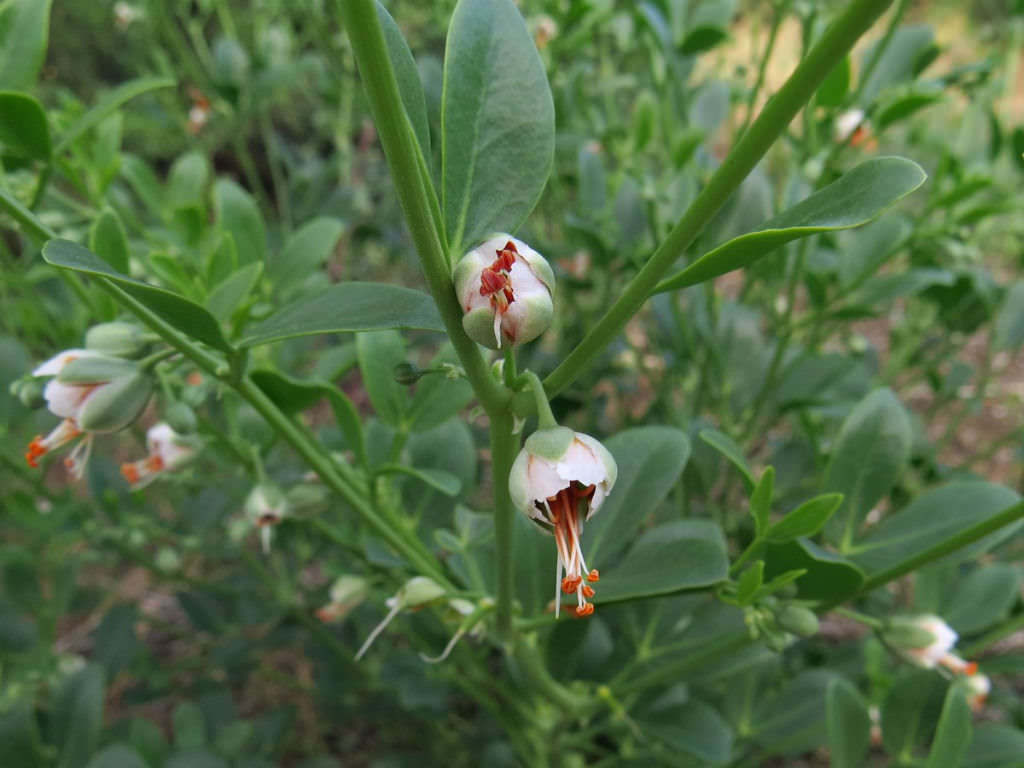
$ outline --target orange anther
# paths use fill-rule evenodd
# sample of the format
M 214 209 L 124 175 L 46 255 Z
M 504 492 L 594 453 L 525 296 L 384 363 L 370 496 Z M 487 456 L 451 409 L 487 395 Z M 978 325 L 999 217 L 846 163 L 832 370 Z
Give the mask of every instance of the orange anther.
M 594 611 L 594 605 L 590 603 L 585 603 L 579 606 L 575 610 L 575 615 L 580 618 L 582 618 L 591 615 Z
M 29 466 L 33 468 L 38 468 L 38 459 L 47 452 L 47 448 L 42 443 L 42 437 L 41 435 L 34 438 L 29 445 L 25 455 L 26 461 Z
M 600 575 L 598 569 L 591 569 L 587 576 L 587 580 L 590 582 L 598 582 L 600 579 Z
M 193 371 L 187 376 L 186 381 L 188 385 L 193 386 L 199 386 L 202 382 L 202 376 L 199 372 Z
M 969 662 L 966 666 L 964 671 L 966 675 L 971 676 L 977 674 L 978 670 L 978 662 Z
M 133 463 L 126 463 L 121 465 L 121 474 L 129 484 L 134 484 L 138 482 L 140 478 L 138 468 Z
M 581 581 L 578 577 L 567 576 L 562 581 L 561 585 L 562 591 L 566 594 L 571 594 L 579 588 Z
M 594 589 L 588 585 L 584 585 L 582 589 L 582 593 L 585 598 L 590 598 L 594 597 L 595 593 Z
M 152 455 L 147 458 L 145 463 L 147 469 L 154 473 L 162 471 L 164 468 L 164 460 L 158 455 Z

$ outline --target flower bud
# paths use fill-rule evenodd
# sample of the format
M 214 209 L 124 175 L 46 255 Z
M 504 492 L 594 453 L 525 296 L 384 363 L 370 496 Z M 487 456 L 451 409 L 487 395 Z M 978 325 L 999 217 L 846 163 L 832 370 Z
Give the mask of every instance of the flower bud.
M 963 684 L 968 703 L 972 710 L 977 711 L 983 707 L 988 696 L 991 691 L 991 682 L 987 675 L 976 672 L 963 678 Z
M 95 393 L 86 399 L 78 413 L 77 422 L 80 428 L 88 432 L 114 432 L 124 428 L 131 424 L 141 415 L 152 393 L 152 379 L 140 370 L 134 373 L 114 379 L 105 385 L 96 387 Z
M 902 651 L 911 662 L 925 668 L 933 668 L 940 664 L 954 672 L 972 675 L 977 671 L 977 664 L 964 660 L 952 652 L 958 638 L 957 633 L 939 617 L 932 615 L 924 615 L 913 617 L 899 617 L 891 619 L 882 633 L 883 639 L 890 645 Z
M 395 598 L 400 609 L 414 608 L 434 601 L 445 595 L 445 589 L 428 577 L 418 576 L 411 579 L 399 589 Z
M 273 526 L 279 523 L 287 513 L 289 506 L 285 496 L 278 486 L 268 481 L 262 481 L 253 488 L 245 502 L 245 513 L 249 521 L 260 529 L 260 534 L 262 546 L 265 553 L 269 552 Z
M 152 426 L 147 430 L 146 441 L 148 454 L 145 458 L 132 462 L 122 464 L 121 473 L 134 491 L 147 485 L 163 473 L 173 471 L 190 461 L 200 446 L 198 438 L 179 435 L 168 423 L 162 422 Z
M 85 335 L 86 349 L 93 350 L 99 353 L 120 357 L 130 358 L 139 355 L 145 349 L 146 343 L 144 332 L 139 327 L 130 323 L 120 322 L 108 322 L 91 327 Z
M 194 434 L 197 430 L 197 419 L 194 410 L 184 402 L 178 401 L 169 405 L 164 412 L 164 419 L 173 431 L 181 435 L 187 435 Z
M 329 591 L 329 603 L 318 610 L 317 615 L 320 620 L 326 622 L 333 622 L 340 621 L 353 609 L 364 601 L 369 591 L 369 583 L 361 577 L 350 575 L 342 575 L 335 580 Z
M 509 489 L 513 505 L 555 538 L 557 554 L 555 611 L 557 617 L 560 606 L 559 586 L 564 594 L 577 594 L 576 615 L 581 617 L 593 613 L 593 604 L 586 601 L 595 594 L 590 584 L 599 580 L 599 571 L 587 568 L 580 544 L 583 522 L 598 510 L 615 483 L 617 471 L 615 460 L 605 447 L 593 437 L 561 427 L 538 430 L 529 437 L 514 462 L 509 476 Z
M 453 275 L 456 293 L 464 312 L 463 328 L 475 342 L 497 350 L 505 343 L 517 346 L 533 340 L 549 327 L 553 313 L 552 295 L 554 288 L 554 276 L 546 260 L 522 241 L 500 232 L 465 255 L 456 266 Z
M 811 637 L 819 632 L 819 621 L 814 612 L 802 606 L 789 604 L 785 606 L 775 614 L 776 623 L 782 629 L 800 637 Z
M 425 373 L 407 361 L 402 361 L 394 366 L 393 373 L 394 380 L 401 385 L 409 386 L 415 384 Z

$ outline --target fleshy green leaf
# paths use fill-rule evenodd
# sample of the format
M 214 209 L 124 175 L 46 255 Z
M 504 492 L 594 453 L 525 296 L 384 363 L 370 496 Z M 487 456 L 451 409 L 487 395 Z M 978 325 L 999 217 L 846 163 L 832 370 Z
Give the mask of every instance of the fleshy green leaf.
M 950 540 L 966 529 L 978 524 L 1016 504 L 1020 498 L 1016 492 L 1004 486 L 982 482 L 959 482 L 933 489 L 918 496 L 904 509 L 886 518 L 847 551 L 851 559 L 870 574 L 888 569 L 924 550 Z M 955 556 L 957 560 L 965 560 L 989 549 L 1018 531 L 1022 523 L 1018 521 L 958 551 Z
M 243 267 L 228 277 L 211 291 L 206 303 L 211 314 L 221 322 L 228 320 L 246 299 L 258 283 L 263 270 L 263 263 L 257 262 Z
M 795 538 L 814 535 L 822 528 L 839 506 L 843 498 L 841 494 L 824 494 L 808 501 L 786 514 L 784 518 L 770 526 L 766 533 L 766 541 L 781 543 Z
M 266 237 L 263 219 L 258 207 L 248 192 L 236 183 L 228 179 L 219 179 L 214 186 L 214 196 L 217 219 L 220 228 L 230 233 L 234 240 L 239 265 L 266 261 Z
M 793 240 L 825 232 L 852 228 L 869 222 L 899 200 L 922 185 L 926 178 L 924 171 L 914 162 L 900 157 L 883 157 L 869 160 L 853 169 L 831 184 L 764 223 L 759 229 L 732 239 L 705 254 L 678 273 L 660 282 L 655 289 L 655 293 L 681 288 L 706 281 L 730 271 L 748 266 L 777 248 Z
M 868 394 L 851 412 L 840 429 L 821 489 L 843 493 L 843 502 L 829 529 L 833 540 L 841 541 L 843 550 L 850 546 L 862 521 L 875 504 L 885 495 L 900 476 L 910 457 L 912 429 L 903 406 L 890 389 L 881 389 Z
M 91 754 L 98 742 L 103 722 L 104 695 L 105 687 L 103 669 L 97 664 L 89 664 L 66 678 L 55 692 L 51 708 L 54 742 L 59 750 L 58 768 L 77 768 L 81 763 L 82 756 Z
M 964 768 L 1002 768 L 1019 765 L 1020 758 L 1024 753 L 1024 730 L 1000 723 L 983 723 L 976 728 L 964 759 Z
M 43 108 L 34 97 L 23 93 L 5 91 L 0 93 L 0 142 L 10 154 L 46 162 L 51 156 L 51 141 L 48 123 Z
M 86 248 L 67 240 L 50 240 L 43 248 L 43 258 L 52 265 L 110 280 L 175 328 L 193 338 L 223 351 L 230 351 L 231 347 L 225 339 L 219 325 L 214 317 L 199 305 L 177 294 L 133 279 L 113 269 L 109 265 Z
M 49 19 L 52 0 L 9 0 L 5 3 L 0 3 L 0 88 L 27 91 L 32 90 L 44 61 L 47 47 Z
M 172 79 L 164 77 L 148 77 L 129 81 L 108 92 L 90 109 L 73 122 L 59 137 L 53 153 L 58 154 L 68 147 L 83 134 L 101 122 L 131 99 L 152 91 L 175 86 L 176 82 Z
M 398 86 L 402 103 L 409 120 L 423 156 L 428 162 L 431 157 L 430 148 L 430 135 L 425 96 L 417 67 L 411 51 L 394 20 L 385 8 L 377 1 L 376 6 L 384 37 L 387 50 Z
M 826 718 L 830 763 L 833 768 L 860 768 L 870 745 L 870 736 L 871 722 L 868 710 L 859 692 L 847 680 L 837 677 L 829 682 L 826 697 Z
M 251 347 L 294 337 L 328 333 L 368 331 L 388 329 L 415 329 L 443 331 L 444 327 L 431 297 L 418 291 L 396 285 L 376 283 L 350 283 L 338 283 L 319 295 L 304 298 L 286 306 L 250 329 L 240 346 Z
M 760 588 L 763 582 L 764 562 L 759 560 L 742 573 L 737 583 L 736 599 L 740 605 L 747 605 Z
M 998 347 L 1007 350 L 1016 350 L 1024 343 L 1024 282 L 1016 282 L 1007 292 L 996 319 L 995 328 L 995 339 Z
M 774 478 L 775 472 L 773 467 L 769 466 L 764 471 L 752 491 L 749 503 L 751 514 L 755 523 L 755 533 L 758 538 L 762 538 L 770 523 L 771 507 L 774 488 Z
M 891 39 L 887 41 L 883 52 L 867 81 L 860 86 L 860 105 L 870 105 L 882 89 L 912 79 L 916 73 L 915 63 L 920 55 L 934 43 L 934 32 L 929 25 L 911 25 L 897 28 Z M 877 40 L 863 50 L 860 71 L 864 72 L 876 53 L 880 40 Z
M 851 66 L 850 57 L 846 56 L 833 68 L 819 87 L 815 95 L 815 101 L 818 106 L 830 108 L 840 107 L 849 89 L 851 81 Z
M 738 444 L 728 435 L 716 429 L 707 428 L 700 431 L 699 435 L 700 439 L 717 450 L 739 470 L 748 488 L 754 488 L 756 481 L 752 469 Z
M 598 513 L 584 527 L 583 547 L 587 557 L 595 562 L 613 557 L 628 545 L 646 517 L 660 504 L 678 479 L 690 456 L 690 444 L 686 434 L 677 429 L 660 426 L 651 426 L 624 430 L 603 443 L 616 460 L 618 475 L 615 486 Z
M 89 241 L 90 249 L 115 270 L 122 273 L 128 272 L 130 259 L 126 232 L 118 214 L 112 209 L 108 208 L 103 210 L 93 223 L 90 230 Z
M 802 599 L 833 600 L 851 594 L 857 590 L 864 581 L 864 573 L 855 563 L 835 553 L 825 550 L 806 539 L 798 539 L 782 544 L 767 544 L 765 549 L 766 577 L 772 578 L 790 571 L 805 570 L 804 574 L 797 579 L 798 594 Z
M 85 768 L 148 768 L 148 764 L 138 751 L 131 747 L 124 744 L 115 743 L 106 747 L 91 758 Z
M 356 338 L 357 355 L 364 385 L 377 416 L 386 424 L 396 427 L 404 423 L 408 406 L 408 399 L 404 387 L 395 380 L 393 372 L 396 364 L 405 360 L 406 351 L 401 335 L 391 330 L 378 331 L 358 334 Z
M 983 630 L 1008 617 L 1018 598 L 1022 575 L 1018 568 L 1008 563 L 996 563 L 977 568 L 965 577 L 957 580 L 941 615 L 961 635 L 972 634 Z
M 642 534 L 620 562 L 611 569 L 602 569 L 601 581 L 593 602 L 601 604 L 616 601 L 642 598 L 711 586 L 726 579 L 729 567 L 724 538 L 721 530 L 716 524 L 701 520 L 684 520 L 661 525 Z M 588 566 L 597 567 L 594 559 L 588 551 Z
M 458 495 L 461 490 L 461 482 L 458 477 L 451 473 L 441 470 L 428 468 L 424 469 L 416 468 L 404 465 L 386 464 L 377 468 L 377 472 L 404 474 L 416 479 L 447 496 L 453 497 Z
M 545 70 L 523 18 L 512 0 L 460 0 L 453 14 L 446 42 L 442 115 L 442 173 L 443 209 L 449 245 L 455 254 L 493 231 L 514 231 L 534 207 L 546 183 L 552 167 L 555 142 L 553 102 Z
M 949 685 L 935 735 L 926 764 L 926 768 L 960 768 L 972 736 L 971 713 L 962 685 Z
M 703 763 L 722 764 L 728 762 L 732 754 L 733 732 L 727 722 L 710 706 L 700 701 L 684 700 L 683 702 L 654 707 L 638 715 L 636 721 L 641 730 L 671 748 L 693 755 Z
M 753 729 L 752 738 L 770 754 L 795 754 L 809 750 L 825 741 L 825 701 L 828 685 L 834 675 L 832 671 L 821 669 L 810 669 L 798 674 L 779 692 L 772 691 L 760 699 L 752 717 Z
M 321 267 L 331 255 L 344 229 L 343 223 L 336 219 L 324 217 L 311 220 L 289 236 L 279 254 L 270 260 L 268 268 L 268 275 L 276 291 L 284 291 L 306 278 Z

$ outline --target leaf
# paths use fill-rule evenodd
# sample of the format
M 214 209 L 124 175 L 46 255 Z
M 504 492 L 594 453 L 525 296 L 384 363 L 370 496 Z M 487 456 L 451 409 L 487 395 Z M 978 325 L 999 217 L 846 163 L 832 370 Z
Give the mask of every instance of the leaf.
M 130 264 L 129 249 L 126 232 L 118 214 L 112 208 L 105 208 L 92 224 L 89 236 L 89 248 L 115 270 L 122 273 L 128 272 Z
M 1005 350 L 1017 350 L 1024 342 L 1024 282 L 1018 282 L 1013 284 L 1006 293 L 995 322 L 995 341 L 998 348 Z
M 451 251 L 457 254 L 492 231 L 514 231 L 535 206 L 551 172 L 555 142 L 554 105 L 543 64 L 524 21 L 512 0 L 460 0 L 452 17 L 446 42 L 442 113 L 442 191 L 445 226 Z
M 207 299 L 206 304 L 209 311 L 219 322 L 226 322 L 244 302 L 258 283 L 263 271 L 263 263 L 257 262 L 243 267 L 235 272 L 213 289 Z
M 248 192 L 236 183 L 228 179 L 218 179 L 214 185 L 214 197 L 217 221 L 221 229 L 230 233 L 234 241 L 239 265 L 244 265 L 256 262 L 266 262 L 266 237 L 263 219 L 258 207 Z
M 954 483 L 927 491 L 917 497 L 901 511 L 886 518 L 848 550 L 848 556 L 869 574 L 886 570 L 925 550 L 952 539 L 959 533 L 996 515 L 1019 501 L 1019 495 L 1011 489 L 999 485 L 976 481 Z M 957 551 L 955 561 L 964 561 L 985 551 L 1011 536 L 1021 528 L 1021 520 Z
M 728 435 L 715 429 L 707 428 L 699 432 L 700 439 L 717 450 L 726 458 L 740 471 L 748 490 L 756 486 L 756 480 L 748 462 L 739 445 Z
M 921 267 L 908 270 L 902 273 L 879 275 L 866 282 L 849 300 L 850 304 L 868 307 L 897 298 L 913 296 L 933 286 L 952 286 L 956 281 L 956 274 L 943 268 Z
M 267 273 L 276 291 L 284 291 L 302 281 L 322 266 L 333 252 L 344 229 L 343 223 L 335 218 L 322 217 L 311 220 L 289 236 L 279 254 L 270 260 Z
M 759 700 L 750 721 L 754 724 L 752 738 L 770 754 L 795 754 L 808 751 L 826 741 L 826 692 L 834 673 L 824 669 L 810 669 L 802 672 L 795 677 L 779 692 L 769 692 Z
M 10 154 L 46 162 L 50 159 L 52 147 L 48 123 L 44 110 L 38 101 L 28 94 L 6 91 L 0 93 L 0 142 Z
M 119 743 L 115 743 L 106 747 L 91 758 L 84 768 L 149 768 L 148 764 L 139 752 L 130 746 Z
M 376 6 L 389 58 L 391 62 L 403 106 L 424 159 L 429 162 L 431 157 L 430 148 L 430 135 L 425 96 L 416 63 L 409 47 L 394 20 L 385 8 L 377 1 Z
M 774 578 L 788 572 L 802 570 L 806 572 L 796 580 L 799 598 L 815 600 L 834 600 L 854 593 L 864 581 L 864 573 L 854 562 L 818 546 L 806 539 L 797 539 L 781 544 L 767 544 L 765 550 L 766 578 Z
M 177 158 L 170 169 L 167 184 L 167 194 L 170 204 L 175 207 L 195 205 L 202 205 L 205 195 L 206 186 L 209 182 L 211 171 L 209 162 L 204 154 L 199 151 L 190 151 Z
M 423 469 L 397 464 L 386 464 L 377 468 L 377 472 L 405 474 L 416 479 L 447 496 L 454 497 L 460 493 L 462 485 L 460 479 L 450 472 L 436 469 Z
M 897 28 L 892 36 L 867 81 L 860 86 L 859 103 L 866 106 L 872 104 L 881 90 L 889 86 L 912 79 L 915 74 L 915 63 L 919 55 L 934 43 L 934 33 L 929 25 L 912 25 Z M 881 41 L 877 40 L 865 49 L 861 59 L 860 71 L 865 72 L 868 65 L 874 57 Z
M 996 563 L 991 565 L 977 568 L 964 578 L 957 580 L 942 612 L 943 618 L 961 635 L 973 634 L 986 629 L 1008 617 L 1018 598 L 1022 574 L 1016 567 L 1007 563 Z
M 713 764 L 725 764 L 732 756 L 733 732 L 727 722 L 710 706 L 701 701 L 689 700 L 678 704 L 662 707 L 637 715 L 636 721 L 640 729 L 673 749 L 682 751 Z
M 757 538 L 762 539 L 770 523 L 771 507 L 774 488 L 775 469 L 769 465 L 764 471 L 752 490 L 749 503 L 751 514 L 755 523 L 755 533 Z
M 879 389 L 869 394 L 853 409 L 840 428 L 822 485 L 822 490 L 840 492 L 844 497 L 842 505 L 829 528 L 831 539 L 841 541 L 842 551 L 849 548 L 860 524 L 875 505 L 890 489 L 902 473 L 910 457 L 912 438 L 912 428 L 903 406 L 890 389 Z
M 1019 768 L 1021 757 L 1024 753 L 1024 731 L 1002 723 L 982 723 L 975 729 L 964 759 L 964 768 L 1007 768 L 1011 766 Z
M 198 705 L 190 701 L 181 701 L 174 709 L 172 714 L 174 745 L 176 749 L 200 749 L 207 743 L 207 724 L 202 711 Z
M 54 149 L 54 154 L 59 154 L 86 132 L 104 120 L 127 102 L 139 96 L 152 91 L 176 86 L 176 82 L 172 78 L 160 77 L 147 77 L 126 82 L 105 94 L 95 105 L 72 123 L 59 138 Z
M 766 222 L 757 230 L 736 237 L 711 250 L 674 275 L 661 281 L 654 289 L 654 294 L 703 282 L 736 269 L 748 266 L 788 242 L 824 232 L 848 229 L 871 221 L 896 202 L 922 185 L 927 177 L 924 171 L 914 162 L 897 156 L 870 159 L 846 173 L 836 181 Z
M 830 764 L 833 768 L 857 768 L 862 764 L 870 745 L 871 718 L 862 697 L 855 687 L 842 678 L 837 677 L 830 680 L 826 693 L 826 722 L 828 737 Z
M 742 574 L 737 583 L 736 598 L 740 605 L 745 605 L 749 604 L 754 596 L 763 584 L 764 562 L 760 560 L 757 561 Z
M 3 746 L 3 753 L 5 768 L 48 768 L 53 764 L 52 759 L 46 759 L 39 748 L 40 739 L 37 730 L 34 708 L 34 703 L 27 697 L 21 697 L 11 702 L 0 712 L 0 742 Z
M 901 94 L 897 97 L 886 102 L 876 113 L 873 118 L 875 132 L 881 133 L 889 125 L 906 119 L 919 110 L 932 105 L 942 100 L 943 94 L 942 89 L 933 87 L 926 90 L 912 90 Z
M 881 708 L 881 723 L 884 746 L 890 755 L 912 755 L 916 748 L 927 743 L 930 739 L 941 712 L 946 683 L 944 679 L 930 670 L 912 669 L 903 669 L 893 681 Z
M 618 470 L 616 484 L 600 510 L 584 527 L 583 548 L 588 558 L 595 561 L 610 559 L 627 546 L 647 515 L 654 511 L 676 483 L 690 455 L 690 443 L 685 433 L 678 429 L 660 426 L 651 426 L 630 429 L 620 432 L 604 443 L 615 459 Z
M 432 373 L 421 378 L 416 384 L 409 408 L 409 417 L 410 431 L 421 432 L 434 428 L 460 412 L 473 399 L 473 390 L 467 379 L 462 376 L 451 380 L 445 373 Z M 459 362 L 457 357 L 450 348 L 445 348 L 430 363 L 430 368 L 438 368 L 447 363 L 458 366 Z
M 423 293 L 397 285 L 363 282 L 349 282 L 334 285 L 315 297 L 305 297 L 279 310 L 249 330 L 248 334 L 240 343 L 240 347 L 252 347 L 294 337 L 318 334 L 398 329 L 414 329 L 444 331 L 444 326 L 431 297 Z
M 105 682 L 102 668 L 97 664 L 88 664 L 81 669 L 65 678 L 55 693 L 51 706 L 53 740 L 59 751 L 59 768 L 78 768 L 84 755 L 90 755 L 99 741 L 103 718 Z
M 199 305 L 175 293 L 133 279 L 113 269 L 95 254 L 71 241 L 58 239 L 47 242 L 43 248 L 43 258 L 52 265 L 108 279 L 171 325 L 187 335 L 222 351 L 230 351 L 231 347 L 225 339 L 215 318 Z
M 33 89 L 46 55 L 50 11 L 52 0 L 10 0 L 0 5 L 0 88 L 14 90 L 29 91 Z
M 325 396 L 330 402 L 336 421 L 345 438 L 348 448 L 354 452 L 360 464 L 364 467 L 368 466 L 368 462 L 362 425 L 356 408 L 349 398 L 340 390 L 326 381 L 316 380 L 301 380 L 276 371 L 263 369 L 251 371 L 250 378 L 276 405 L 287 413 L 293 413 L 306 410 Z
M 785 517 L 769 527 L 766 533 L 766 541 L 781 543 L 795 538 L 812 536 L 820 530 L 840 505 L 843 499 L 842 494 L 825 494 L 809 500 L 785 515 Z
M 394 427 L 404 425 L 408 403 L 408 399 L 404 388 L 395 380 L 393 372 L 396 365 L 405 360 L 406 352 L 404 343 L 397 331 L 385 330 L 358 334 L 356 340 L 358 360 L 364 386 L 376 413 L 382 421 Z
M 935 735 L 926 764 L 926 768 L 960 768 L 972 736 L 971 713 L 962 685 L 949 685 Z
M 685 590 L 711 586 L 727 579 L 729 566 L 724 537 L 721 530 L 716 524 L 702 520 L 684 520 L 661 525 L 642 534 L 620 562 L 611 569 L 604 570 L 594 602 L 598 604 L 668 594 Z M 595 561 L 591 553 L 587 552 L 588 564 L 594 566 Z

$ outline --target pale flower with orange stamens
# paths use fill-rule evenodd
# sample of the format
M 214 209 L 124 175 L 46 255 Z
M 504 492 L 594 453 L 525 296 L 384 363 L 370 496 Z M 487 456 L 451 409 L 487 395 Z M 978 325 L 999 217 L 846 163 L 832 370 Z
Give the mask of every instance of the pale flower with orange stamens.
M 973 711 L 978 711 L 983 707 L 992 688 L 991 682 L 987 675 L 976 672 L 965 677 L 963 683 L 968 704 Z
M 143 488 L 163 473 L 175 470 L 189 461 L 194 455 L 198 447 L 194 440 L 178 434 L 167 423 L 161 422 L 147 429 L 146 440 L 148 455 L 143 459 L 122 464 L 121 473 L 133 490 Z
M 561 600 L 559 592 L 576 595 L 577 605 L 574 612 L 579 617 L 590 615 L 595 607 L 586 601 L 596 593 L 591 585 L 599 580 L 599 571 L 587 567 L 581 547 L 583 523 L 597 512 L 614 485 L 618 468 L 610 452 L 593 437 L 561 426 L 539 430 L 529 437 L 514 462 L 509 476 L 509 490 L 514 505 L 542 528 L 554 536 L 557 550 L 555 611 L 557 619 Z

